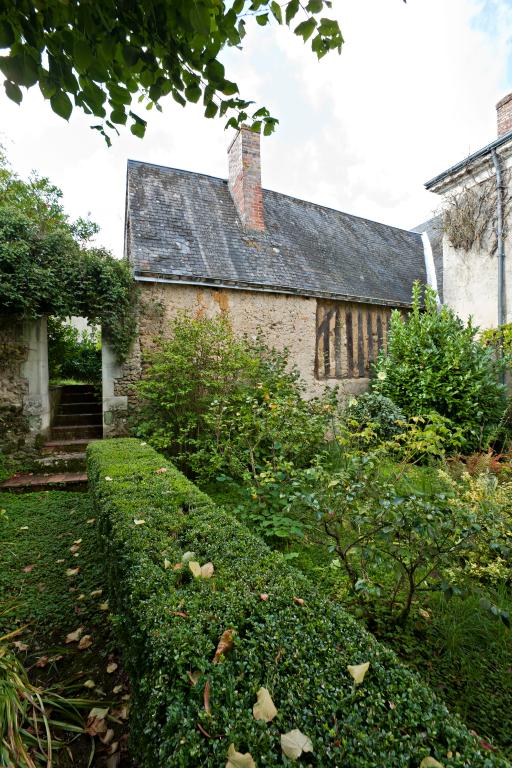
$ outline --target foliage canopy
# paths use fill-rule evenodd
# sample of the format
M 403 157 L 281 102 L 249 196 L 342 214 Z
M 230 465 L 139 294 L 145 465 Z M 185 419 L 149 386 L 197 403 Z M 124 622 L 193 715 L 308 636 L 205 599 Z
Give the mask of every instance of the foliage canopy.
M 0 154 L 0 314 L 12 314 L 34 319 L 43 315 L 51 315 L 62 319 L 74 315 L 87 317 L 91 322 L 101 325 L 119 358 L 125 355 L 135 332 L 135 290 L 131 273 L 127 263 L 116 259 L 104 249 L 88 247 L 87 242 L 97 230 L 96 224 L 84 219 L 71 222 L 63 210 L 61 202 L 62 193 L 45 178 L 34 176 L 26 183 L 9 169 L 4 158 Z
M 130 108 L 137 93 L 147 109 L 160 108 L 160 100 L 170 93 L 180 105 L 203 100 L 206 118 L 232 113 L 227 124 L 236 127 L 250 120 L 255 130 L 271 133 L 277 121 L 264 106 L 255 110 L 250 117 L 245 110 L 253 103 L 240 98 L 238 86 L 227 78 L 219 56 L 226 46 L 240 46 L 244 37 L 246 17 L 254 17 L 258 25 L 263 26 L 273 19 L 278 23 L 294 24 L 294 32 L 306 41 L 311 38 L 311 48 L 320 58 L 333 48 L 341 51 L 343 40 L 337 21 L 319 15 L 332 3 L 328 0 L 311 0 L 303 4 L 296 0 L 279 3 L 274 0 L 194 0 L 141 0 L 118 3 L 111 0 L 100 2 L 7 0 L 0 14 L 0 48 L 8 49 L 7 55 L 0 57 L 0 69 L 5 76 L 4 88 L 8 97 L 19 104 L 23 97 L 22 88 L 38 84 L 44 98 L 49 100 L 54 112 L 67 120 L 75 106 L 103 121 L 94 126 L 109 140 L 108 133 L 129 122 L 131 133 L 144 137 L 146 121 Z M 295 25 L 300 10 L 304 18 Z
M 412 312 L 404 319 L 396 310 L 392 316 L 387 353 L 382 352 L 377 363 L 377 374 L 372 390 L 388 397 L 410 417 L 437 413 L 462 431 L 462 449 L 469 450 L 480 447 L 500 421 L 504 408 L 504 388 L 499 382 L 500 363 L 492 348 L 485 346 L 476 339 L 478 329 L 469 322 L 466 326 L 446 304 L 438 309 L 435 291 L 426 287 L 423 308 L 420 284 L 414 286 Z

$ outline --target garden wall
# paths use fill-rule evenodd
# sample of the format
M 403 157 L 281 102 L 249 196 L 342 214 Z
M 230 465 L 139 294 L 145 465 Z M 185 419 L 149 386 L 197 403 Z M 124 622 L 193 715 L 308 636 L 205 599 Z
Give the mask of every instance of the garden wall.
M 30 321 L 11 316 L 0 316 L 0 450 L 8 452 L 30 449 L 36 436 L 46 432 L 50 423 L 50 404 L 48 386 L 48 368 L 46 318 Z
M 88 448 L 88 469 L 101 550 L 106 569 L 110 603 L 132 685 L 131 728 L 133 753 L 142 768 L 225 765 L 231 743 L 239 753 L 251 752 L 256 766 L 290 765 L 281 750 L 281 735 L 297 729 L 311 739 L 312 752 L 306 756 L 306 764 L 347 768 L 435 766 L 485 768 L 510 764 L 480 749 L 477 741 L 436 696 L 339 606 L 319 597 L 308 580 L 212 501 L 150 447 L 132 438 L 91 443 Z M 253 709 L 259 688 L 268 689 L 278 713 L 269 723 L 254 718 Z M 212 578 L 194 577 L 187 563 L 190 558 L 214 568 Z M 371 663 L 362 684 L 356 686 L 346 666 Z M 438 761 L 421 763 L 429 757 Z

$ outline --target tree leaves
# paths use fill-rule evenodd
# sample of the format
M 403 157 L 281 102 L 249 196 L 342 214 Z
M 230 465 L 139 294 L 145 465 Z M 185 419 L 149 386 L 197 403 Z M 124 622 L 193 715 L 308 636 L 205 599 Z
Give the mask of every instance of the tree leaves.
M 56 114 L 65 119 L 68 120 L 72 112 L 72 104 L 67 94 L 63 91 L 58 91 L 50 97 L 50 102 L 52 109 Z
M 130 106 L 133 94 L 139 93 L 149 110 L 170 93 L 182 106 L 187 102 L 196 103 L 204 96 L 206 118 L 229 111 L 236 128 L 249 118 L 244 113 L 247 102 L 241 99 L 217 100 L 215 96 L 236 94 L 239 88 L 225 79 L 223 65 L 218 58 L 226 46 L 239 46 L 245 34 L 246 9 L 242 0 L 230 4 L 212 0 L 190 3 L 183 0 L 150 0 L 118 9 L 117 4 L 88 3 L 79 7 L 61 0 L 47 0 L 35 23 L 29 22 L 23 5 L 16 4 L 10 9 L 9 18 L 0 20 L 0 48 L 8 49 L 8 55 L 0 58 L 0 67 L 6 78 L 4 85 L 7 95 L 18 104 L 22 101 L 20 86 L 30 87 L 36 83 L 56 114 L 68 120 L 74 106 L 70 98 L 72 93 L 75 105 L 105 122 L 90 127 L 97 129 L 109 142 L 109 132 L 126 123 L 126 108 Z M 282 4 L 276 0 L 258 0 L 251 4 L 252 19 L 257 26 L 266 26 L 272 18 L 281 25 L 285 19 L 288 26 L 300 10 L 299 0 L 291 0 Z M 312 48 L 320 56 L 335 47 L 341 48 L 342 37 L 336 20 L 322 18 Z M 294 31 L 306 40 L 311 36 L 317 23 L 315 17 L 328 4 L 318 0 L 309 0 L 305 10 L 306 18 Z M 146 123 L 135 120 L 129 129 L 135 136 L 144 137 Z M 263 131 L 267 134 L 274 130 L 278 120 L 269 116 L 263 118 Z M 41 64 L 41 55 L 48 61 L 48 72 Z M 107 98 L 111 109 L 108 116 L 104 104 Z
M 294 761 L 298 759 L 304 752 L 313 752 L 313 745 L 310 739 L 299 730 L 295 729 L 285 734 L 281 735 L 281 747 L 284 754 L 290 759 Z
M 265 722 L 270 722 L 274 719 L 278 712 L 267 688 L 262 687 L 257 692 L 257 701 L 253 707 L 253 715 L 256 720 L 262 720 Z

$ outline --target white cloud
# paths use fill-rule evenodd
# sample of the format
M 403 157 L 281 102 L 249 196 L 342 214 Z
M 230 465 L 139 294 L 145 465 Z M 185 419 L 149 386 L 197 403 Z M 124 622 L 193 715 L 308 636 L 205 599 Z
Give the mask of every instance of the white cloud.
M 242 93 L 270 107 L 281 121 L 276 135 L 263 140 L 263 180 L 266 187 L 398 226 L 409 227 L 428 217 L 438 199 L 423 190 L 423 182 L 495 137 L 494 103 L 512 86 L 508 81 L 510 43 L 506 30 L 511 28 L 512 10 L 507 0 L 385 0 L 354 0 L 344 3 L 334 2 L 346 41 L 342 55 L 330 54 L 318 64 L 312 53 L 287 30 L 257 28 L 248 35 L 244 52 L 232 51 L 224 56 L 232 76 L 242 87 Z M 162 114 L 150 112 L 147 136 L 142 142 L 125 130 L 109 150 L 97 132 L 89 130 L 89 119 L 77 112 L 68 124 L 54 115 L 35 89 L 31 89 L 20 108 L 0 96 L 0 137 L 15 168 L 24 175 L 34 168 L 63 188 L 66 207 L 74 217 L 88 212 L 102 227 L 100 241 L 122 255 L 126 161 L 128 157 L 225 177 L 227 169 L 226 150 L 230 137 L 224 132 L 222 121 L 204 120 L 201 107 L 181 108 L 169 99 Z

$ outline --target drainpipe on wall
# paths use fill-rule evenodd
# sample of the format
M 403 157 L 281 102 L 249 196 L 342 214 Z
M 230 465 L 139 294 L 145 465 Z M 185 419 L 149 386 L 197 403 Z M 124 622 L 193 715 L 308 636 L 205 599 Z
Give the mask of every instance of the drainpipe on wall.
M 496 175 L 497 201 L 497 243 L 498 265 L 498 325 L 501 326 L 505 324 L 506 318 L 505 270 L 505 252 L 503 231 L 504 227 L 502 173 L 500 159 L 495 149 L 492 149 L 492 157 Z
M 492 158 L 496 175 L 497 203 L 497 244 L 498 266 L 498 326 L 500 327 L 504 325 L 506 321 L 506 304 L 505 281 L 505 264 L 504 227 L 503 195 L 501 162 L 499 156 L 494 148 L 492 150 Z M 502 373 L 502 380 L 505 384 L 505 370 Z M 504 351 L 501 347 L 501 355 Z

